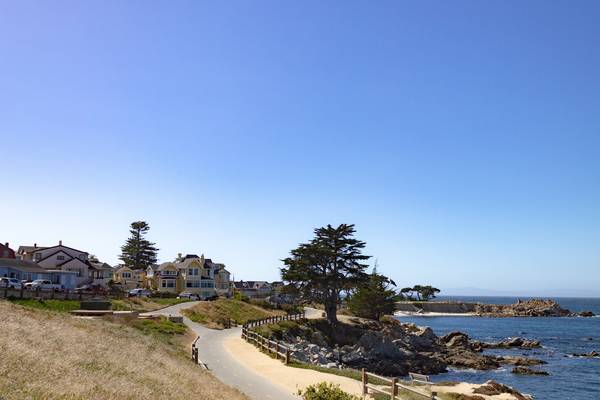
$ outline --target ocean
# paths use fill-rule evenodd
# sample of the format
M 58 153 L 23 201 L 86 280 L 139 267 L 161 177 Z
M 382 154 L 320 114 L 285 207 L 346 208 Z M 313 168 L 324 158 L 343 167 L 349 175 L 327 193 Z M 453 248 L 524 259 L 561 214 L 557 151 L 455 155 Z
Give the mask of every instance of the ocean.
M 401 322 L 412 322 L 418 325 L 431 327 L 436 334 L 443 335 L 453 331 L 460 331 L 468 334 L 471 338 L 486 341 L 497 341 L 505 338 L 518 336 L 541 341 L 543 348 L 530 350 L 490 350 L 487 354 L 506 354 L 523 355 L 544 360 L 549 363 L 539 367 L 550 373 L 550 376 L 520 376 L 511 373 L 512 366 L 506 366 L 494 371 L 453 370 L 448 373 L 432 376 L 432 380 L 437 381 L 451 380 L 481 383 L 491 379 L 509 385 L 522 392 L 533 395 L 535 399 L 586 400 L 600 400 L 600 359 L 574 358 L 568 356 L 574 353 L 600 352 L 600 317 L 586 318 L 579 317 L 551 318 L 496 318 L 474 317 L 397 317 Z M 573 312 L 591 311 L 600 316 L 600 298 L 553 298 L 563 307 Z M 510 304 L 516 302 L 517 297 L 440 297 L 440 300 L 450 300 L 499 304 Z

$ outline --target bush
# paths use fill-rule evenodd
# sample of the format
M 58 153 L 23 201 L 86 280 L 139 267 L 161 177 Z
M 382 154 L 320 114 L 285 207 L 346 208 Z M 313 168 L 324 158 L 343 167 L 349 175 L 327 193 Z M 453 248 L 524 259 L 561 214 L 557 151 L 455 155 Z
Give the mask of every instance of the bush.
M 340 389 L 339 385 L 334 385 L 330 383 L 326 382 L 322 382 L 315 385 L 308 386 L 304 391 L 299 390 L 298 393 L 305 400 L 360 400 L 359 396 L 355 396 L 347 393 Z
M 239 291 L 235 291 L 233 295 L 233 299 L 245 302 L 249 302 L 250 301 L 249 297 L 248 297 L 244 295 L 240 292 Z

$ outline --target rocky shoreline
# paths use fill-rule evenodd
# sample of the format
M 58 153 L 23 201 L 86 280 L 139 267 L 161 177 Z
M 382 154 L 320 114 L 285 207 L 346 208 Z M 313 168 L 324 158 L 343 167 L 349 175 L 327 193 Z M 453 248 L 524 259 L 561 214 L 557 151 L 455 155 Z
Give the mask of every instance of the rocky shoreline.
M 399 315 L 416 316 L 446 316 L 467 315 L 481 317 L 492 317 L 496 318 L 507 317 L 593 317 L 597 316 L 591 311 L 573 312 L 567 309 L 562 308 L 556 301 L 544 299 L 531 299 L 527 300 L 519 300 L 513 304 L 495 304 L 475 303 L 453 302 L 409 302 L 399 303 Z
M 374 373 L 387 376 L 405 376 L 410 372 L 432 375 L 447 372 L 449 367 L 482 370 L 493 370 L 507 364 L 515 367 L 515 373 L 522 373 L 524 369 L 516 367 L 528 368 L 545 364 L 544 361 L 519 355 L 503 356 L 483 354 L 485 349 L 504 349 L 527 350 L 540 347 L 539 341 L 517 338 L 511 338 L 495 343 L 488 343 L 472 340 L 463 332 L 453 332 L 444 336 L 437 336 L 430 328 L 398 322 L 392 318 L 382 322 L 358 320 L 353 324 L 339 324 L 334 331 L 323 321 L 305 321 L 301 323 L 287 324 L 285 329 L 278 328 L 261 332 L 284 342 L 290 347 L 292 358 L 300 362 L 331 368 L 364 368 Z

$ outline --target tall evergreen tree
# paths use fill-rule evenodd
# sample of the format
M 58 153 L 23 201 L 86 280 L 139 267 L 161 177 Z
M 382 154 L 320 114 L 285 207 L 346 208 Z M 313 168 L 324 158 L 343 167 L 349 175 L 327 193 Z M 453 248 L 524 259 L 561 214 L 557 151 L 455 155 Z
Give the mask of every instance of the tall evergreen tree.
M 127 240 L 121 248 L 122 253 L 119 258 L 123 261 L 125 265 L 133 269 L 145 269 L 150 265 L 156 263 L 158 249 L 154 247 L 155 243 L 148 241 L 145 237 L 150 228 L 149 224 L 144 221 L 136 221 L 131 224 L 130 229 L 131 236 Z
M 290 283 L 297 291 L 303 300 L 317 302 L 324 305 L 328 322 L 332 325 L 337 324 L 337 308 L 340 302 L 340 293 L 349 292 L 356 289 L 368 279 L 368 275 L 364 272 L 368 265 L 361 263 L 371 257 L 361 254 L 366 243 L 354 238 L 354 225 L 342 224 L 335 228 L 330 225 L 314 230 L 315 236 L 310 242 L 301 244 L 290 252 L 291 256 L 283 260 L 284 265 L 281 269 L 282 280 Z
M 385 315 L 392 314 L 395 310 L 395 303 L 402 298 L 393 288 L 396 284 L 385 276 L 377 273 L 375 268 L 366 283 L 358 288 L 356 292 L 351 295 L 347 301 L 348 309 L 355 315 L 359 317 L 378 320 Z

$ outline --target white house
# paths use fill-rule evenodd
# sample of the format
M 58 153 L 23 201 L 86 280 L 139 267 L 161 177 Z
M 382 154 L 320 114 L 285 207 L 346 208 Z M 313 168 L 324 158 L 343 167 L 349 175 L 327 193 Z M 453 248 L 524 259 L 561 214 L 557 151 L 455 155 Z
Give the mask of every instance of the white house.
M 48 270 L 56 270 L 71 271 L 76 273 L 76 287 L 91 283 L 98 284 L 106 284 L 109 280 L 105 278 L 105 274 L 111 274 L 108 270 L 102 267 L 92 265 L 89 261 L 89 253 L 66 246 L 65 247 L 60 240 L 58 246 L 45 247 L 41 247 L 36 244 L 32 246 L 21 246 L 18 248 L 17 255 L 21 260 L 34 262 L 41 267 Z

